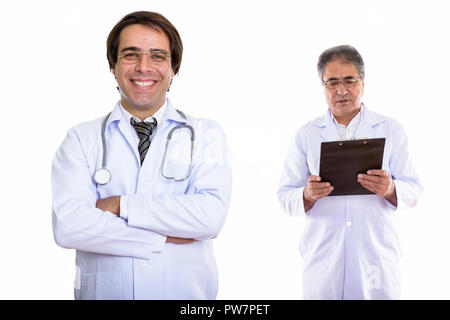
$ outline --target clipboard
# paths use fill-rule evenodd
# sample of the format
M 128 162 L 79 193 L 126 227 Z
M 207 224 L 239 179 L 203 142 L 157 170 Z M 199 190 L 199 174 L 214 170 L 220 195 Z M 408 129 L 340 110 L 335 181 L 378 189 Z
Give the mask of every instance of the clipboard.
M 358 195 L 375 194 L 362 186 L 357 180 L 357 174 L 361 173 L 365 173 L 370 169 L 381 169 L 382 165 L 385 142 L 385 138 L 374 138 L 368 139 L 347 140 L 326 142 L 321 142 L 320 169 L 321 182 L 329 182 L 335 188 L 329 196 L 354 195 Z

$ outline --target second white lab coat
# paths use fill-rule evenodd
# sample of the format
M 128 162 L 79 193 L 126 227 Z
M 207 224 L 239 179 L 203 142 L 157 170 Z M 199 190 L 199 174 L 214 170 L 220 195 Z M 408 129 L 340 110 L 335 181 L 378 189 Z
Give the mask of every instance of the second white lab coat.
M 216 123 L 210 120 L 188 117 L 188 123 L 195 128 L 195 143 L 192 174 L 186 181 L 176 182 L 163 178 L 160 172 L 161 163 L 169 131 L 175 126 L 185 121 L 167 99 L 167 107 L 141 168 L 136 142 L 133 138 L 134 130 L 120 110 L 120 102 L 115 106 L 106 125 L 107 167 L 112 172 L 112 180 L 106 185 L 97 185 L 93 180 L 93 175 L 102 165 L 101 125 L 104 117 L 81 124 L 69 130 L 54 158 L 52 167 L 53 223 L 55 241 L 62 247 L 76 249 L 76 263 L 75 298 L 80 299 L 215 299 L 217 292 L 217 272 L 211 240 L 217 236 L 225 221 L 231 193 L 231 169 L 228 149 L 223 131 Z M 173 139 L 166 161 L 166 173 L 173 174 L 184 171 L 189 162 L 190 142 L 188 134 L 186 139 Z M 127 220 L 95 207 L 97 199 L 127 194 Z M 166 236 L 197 239 L 193 243 L 182 245 L 166 243 Z
M 298 130 L 287 156 L 281 177 L 278 197 L 282 207 L 290 215 L 304 217 L 304 229 L 301 236 L 300 249 L 303 260 L 303 293 L 305 299 L 398 299 L 400 295 L 400 276 L 399 269 L 400 247 L 396 225 L 397 209 L 404 207 L 415 207 L 422 192 L 422 187 L 412 164 L 405 132 L 401 125 L 395 120 L 376 113 L 363 106 L 361 122 L 355 134 L 355 138 L 386 138 L 382 168 L 390 172 L 395 183 L 398 202 L 397 208 L 385 199 L 376 195 L 331 196 L 319 199 L 305 215 L 303 203 L 303 190 L 310 174 L 319 175 L 321 142 L 325 142 L 339 140 L 339 135 L 330 113 L 307 123 Z

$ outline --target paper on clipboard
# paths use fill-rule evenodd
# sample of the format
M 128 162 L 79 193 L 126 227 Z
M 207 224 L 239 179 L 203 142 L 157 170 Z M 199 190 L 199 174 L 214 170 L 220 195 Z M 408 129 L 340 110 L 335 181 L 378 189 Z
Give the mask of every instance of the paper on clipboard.
M 375 138 L 373 139 L 365 139 L 349 140 L 325 142 L 321 143 L 320 168 L 320 176 L 322 182 L 330 182 L 334 189 L 329 196 L 374 194 L 362 186 L 357 180 L 357 174 L 361 173 L 365 173 L 370 169 L 381 169 L 385 143 L 385 138 Z

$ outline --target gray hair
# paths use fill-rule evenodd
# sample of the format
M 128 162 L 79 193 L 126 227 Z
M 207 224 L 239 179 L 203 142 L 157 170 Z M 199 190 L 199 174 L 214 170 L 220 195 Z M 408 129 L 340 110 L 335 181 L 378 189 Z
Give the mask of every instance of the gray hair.
M 365 73 L 364 66 L 364 62 L 362 57 L 359 53 L 354 47 L 347 45 L 340 45 L 328 49 L 323 52 L 320 56 L 317 65 L 317 71 L 322 82 L 323 80 L 323 73 L 325 68 L 327 64 L 333 61 L 340 60 L 345 63 L 350 63 L 354 65 L 357 69 L 360 77 L 363 81 Z

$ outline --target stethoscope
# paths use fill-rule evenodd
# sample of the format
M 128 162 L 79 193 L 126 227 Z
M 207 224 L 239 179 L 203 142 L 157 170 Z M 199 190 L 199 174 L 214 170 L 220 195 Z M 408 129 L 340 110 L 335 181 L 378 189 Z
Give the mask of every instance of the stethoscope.
M 165 178 L 176 182 L 183 181 L 189 178 L 192 170 L 193 158 L 193 151 L 194 147 L 195 135 L 193 127 L 189 125 L 185 122 L 184 122 L 171 129 L 167 137 L 165 148 L 160 170 L 161 175 Z M 165 163 L 166 156 L 170 141 L 174 132 L 178 129 L 182 129 L 183 128 L 187 128 L 190 132 L 191 140 L 190 163 L 188 168 L 187 173 L 184 178 L 176 178 L 172 176 L 169 176 L 164 173 Z M 101 132 L 102 146 L 103 150 L 102 161 L 102 168 L 96 170 L 94 176 L 94 180 L 97 184 L 101 185 L 105 185 L 109 183 L 111 179 L 111 173 L 106 167 L 107 148 L 106 143 L 105 132 L 106 128 L 106 124 L 110 116 L 111 112 L 105 117 L 102 123 Z M 186 120 L 187 120 L 186 114 L 179 110 L 175 110 Z

